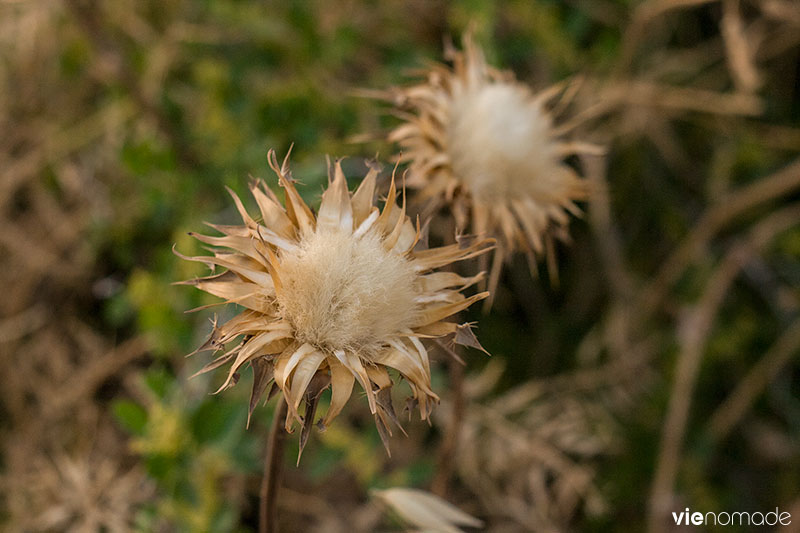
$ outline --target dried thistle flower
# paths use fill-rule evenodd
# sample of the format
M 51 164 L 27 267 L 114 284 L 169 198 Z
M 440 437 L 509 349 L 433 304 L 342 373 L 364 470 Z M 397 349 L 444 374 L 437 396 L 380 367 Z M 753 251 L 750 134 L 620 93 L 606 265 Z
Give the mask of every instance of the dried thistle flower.
M 408 383 L 412 392 L 411 405 L 418 405 L 422 419 L 427 419 L 438 398 L 431 388 L 429 357 L 421 339 L 452 335 L 455 342 L 480 347 L 468 326 L 443 320 L 489 295 L 485 292 L 466 298 L 460 291 L 484 278 L 481 274 L 467 279 L 452 272 L 431 272 L 436 268 L 489 251 L 492 240 L 484 239 L 427 250 L 416 250 L 421 233 L 396 202 L 397 191 L 393 180 L 382 212 L 373 203 L 377 171 L 372 168 L 353 195 L 349 191 L 339 162 L 334 165 L 332 181 L 322 197 L 319 213 L 315 215 L 297 193 L 286 160 L 280 168 L 272 150 L 269 161 L 286 193 L 286 210 L 266 185 L 255 182 L 250 187 L 263 217 L 261 224 L 250 217 L 239 198 L 231 192 L 245 225 L 239 226 L 210 225 L 225 236 L 192 235 L 200 241 L 218 247 L 213 256 L 180 257 L 228 269 L 220 274 L 183 282 L 246 308 L 242 313 L 219 327 L 215 324 L 210 338 L 199 350 L 219 350 L 239 336 L 243 341 L 205 366 L 200 373 L 231 363 L 222 390 L 236 383 L 241 367 L 250 362 L 254 375 L 250 414 L 271 380 L 275 380 L 270 395 L 280 390 L 288 406 L 285 428 L 291 432 L 295 419 L 301 423 L 301 451 L 306 442 L 321 392 L 331 386 L 331 405 L 319 425 L 324 429 L 340 412 L 350 397 L 355 380 L 363 387 L 384 444 L 391 433 L 389 421 L 399 425 L 391 401 L 392 380 L 387 370 L 393 367 Z M 305 403 L 305 416 L 298 415 L 301 402 Z
M 562 140 L 566 129 L 554 127 L 553 121 L 559 110 L 548 110 L 548 105 L 563 90 L 560 86 L 535 94 L 511 75 L 488 67 L 482 52 L 467 33 L 464 39 L 464 52 L 448 48 L 446 55 L 453 63 L 452 70 L 443 64 L 432 67 L 423 83 L 378 94 L 393 100 L 405 122 L 390 133 L 389 140 L 403 147 L 402 160 L 410 162 L 408 186 L 419 190 L 420 201 L 429 203 L 431 211 L 447 205 L 461 231 L 471 222 L 472 233 L 497 235 L 498 241 L 490 276 L 489 291 L 496 287 L 502 263 L 518 249 L 527 253 L 532 272 L 535 268 L 535 255 L 547 254 L 552 273 L 555 273 L 552 237 L 567 239 L 568 212 L 579 215 L 580 211 L 574 203 L 587 198 L 587 184 L 563 159 L 569 155 L 586 152 L 596 153 L 598 148 L 589 144 Z M 565 95 L 558 104 L 563 108 L 569 97 Z

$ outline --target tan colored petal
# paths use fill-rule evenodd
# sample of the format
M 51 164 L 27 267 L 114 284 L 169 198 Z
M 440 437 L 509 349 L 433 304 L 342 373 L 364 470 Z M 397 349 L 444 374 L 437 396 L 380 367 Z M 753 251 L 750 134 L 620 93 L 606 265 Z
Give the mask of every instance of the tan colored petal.
M 365 368 L 371 382 L 380 390 L 391 387 L 392 383 L 391 379 L 385 367 L 373 365 L 366 365 Z
M 255 182 L 250 185 L 250 190 L 256 200 L 263 219 L 263 225 L 271 230 L 278 235 L 286 239 L 294 239 L 295 235 L 295 226 L 288 217 L 285 210 L 281 207 L 271 190 L 267 186 L 260 182 Z M 263 191 L 268 191 L 269 195 Z
M 440 322 L 442 321 L 418 327 L 413 330 L 415 335 L 422 338 L 435 338 L 445 336 L 449 334 L 455 333 L 457 324 L 449 322 Z
M 315 227 L 315 221 L 314 216 L 297 191 L 290 176 L 287 175 L 288 172 L 286 162 L 279 168 L 274 150 L 270 150 L 268 154 L 269 164 L 279 177 L 279 182 L 286 192 L 286 201 L 287 215 L 302 232 L 312 232 Z
M 412 252 L 411 257 L 415 263 L 415 267 L 418 271 L 423 272 L 437 268 L 459 261 L 471 258 L 484 253 L 491 248 L 492 241 L 487 239 L 477 241 L 469 246 L 464 248 L 457 244 L 431 249 Z
M 454 272 L 442 271 L 438 272 L 429 273 L 419 278 L 421 292 L 426 293 L 433 293 L 445 289 L 459 286 L 459 290 L 466 288 L 481 280 L 485 277 L 485 273 L 482 272 L 472 277 L 466 278 Z
M 373 208 L 373 198 L 375 193 L 376 179 L 378 171 L 372 167 L 361 183 L 352 197 L 351 202 L 355 226 L 360 225 L 369 215 Z
M 367 217 L 360 223 L 352 235 L 357 239 L 363 237 L 370 229 L 374 227 L 379 217 L 380 213 L 377 207 L 373 207 L 371 211 Z
M 236 371 L 245 363 L 254 358 L 263 354 L 262 349 L 266 347 L 277 340 L 288 338 L 290 334 L 290 328 L 284 323 L 277 323 L 274 327 L 259 334 L 247 341 L 237 355 L 235 360 L 231 366 L 228 376 L 221 389 L 226 388 Z
M 199 234 L 189 231 L 188 235 L 195 238 L 200 241 L 213 246 L 224 247 L 232 249 L 242 253 L 254 260 L 260 263 L 264 263 L 262 252 L 257 251 L 256 246 L 259 243 L 250 236 L 232 236 L 216 237 Z
M 390 346 L 372 357 L 373 362 L 389 367 L 393 368 L 400 372 L 407 380 L 423 390 L 427 394 L 431 396 L 436 396 L 430 388 L 429 384 L 429 378 L 426 373 L 425 368 L 415 355 L 411 354 L 408 349 L 402 346 Z
M 258 402 L 265 391 L 267 386 L 273 379 L 273 374 L 274 366 L 272 362 L 263 357 L 257 358 L 251 361 L 251 366 L 253 369 L 253 384 L 248 409 L 247 428 L 249 428 L 252 414 Z
M 237 194 L 233 190 L 226 186 L 226 189 L 233 199 L 236 207 L 245 224 L 246 227 L 251 228 L 255 228 L 256 224 L 254 220 L 250 217 L 245 208 L 241 200 Z
M 371 413 L 375 413 L 375 398 L 371 387 L 369 384 L 369 379 L 361 360 L 357 355 L 340 350 L 335 350 L 334 354 L 338 361 L 344 365 L 354 376 L 366 393 Z
M 263 287 L 254 283 L 243 281 L 234 273 L 229 270 L 224 273 L 209 277 L 179 282 L 179 284 L 195 286 L 199 289 L 226 300 L 222 303 L 232 302 L 263 313 L 269 313 L 274 309 L 274 305 L 268 297 L 271 292 L 270 287 Z
M 351 396 L 355 378 L 353 374 L 337 359 L 329 357 L 328 362 L 331 374 L 331 401 L 327 412 L 322 422 L 323 426 L 327 426 L 341 411 Z
M 281 365 L 281 374 L 280 378 L 276 377 L 276 381 L 281 389 L 282 389 L 286 392 L 287 386 L 293 371 L 303 358 L 308 356 L 317 351 L 315 347 L 307 343 L 303 343 L 288 355 L 285 365 Z M 286 354 L 285 353 L 280 355 L 282 360 Z M 290 407 L 293 404 L 289 403 Z
M 226 268 L 257 284 L 267 287 L 273 286 L 269 275 L 265 272 L 257 270 L 257 265 L 252 265 L 238 257 L 238 258 L 221 254 L 217 256 L 196 256 L 192 257 L 181 254 L 173 248 L 173 253 L 184 260 L 219 266 Z
M 396 198 L 396 190 L 394 174 L 392 176 L 389 190 L 384 207 L 376 223 L 383 232 L 385 234 L 392 230 L 393 224 L 391 224 L 391 220 L 392 213 L 397 207 L 395 202 Z
M 404 203 L 397 215 L 397 221 L 389 234 L 384 238 L 383 245 L 386 250 L 392 250 L 397 244 L 403 230 L 404 223 L 408 222 L 406 215 L 406 207 Z
M 353 213 L 348 190 L 346 180 L 342 171 L 340 162 L 336 160 L 334 171 L 334 180 L 323 194 L 321 203 L 317 217 L 317 228 L 325 230 L 330 230 L 341 229 L 349 232 L 353 230 Z
M 465 309 L 473 303 L 489 296 L 489 292 L 483 292 L 474 295 L 459 302 L 451 303 L 423 310 L 417 318 L 415 323 L 412 327 L 424 326 L 438 321 L 448 317 Z
M 310 352 L 302 355 L 295 368 L 291 378 L 290 390 L 287 398 L 288 404 L 295 414 L 310 382 L 326 357 L 323 353 L 318 350 L 314 349 Z M 291 361 L 287 364 L 287 368 L 291 365 Z

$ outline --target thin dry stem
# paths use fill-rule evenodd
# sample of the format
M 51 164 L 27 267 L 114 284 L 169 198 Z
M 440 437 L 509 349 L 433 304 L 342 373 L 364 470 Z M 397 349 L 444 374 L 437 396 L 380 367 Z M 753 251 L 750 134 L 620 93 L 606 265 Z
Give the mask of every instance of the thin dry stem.
M 464 389 L 464 365 L 453 357 L 448 357 L 448 363 L 450 383 L 450 388 L 452 392 L 452 405 L 449 420 L 438 451 L 437 467 L 436 472 L 431 484 L 431 492 L 443 498 L 447 499 L 449 483 L 454 469 L 454 460 L 458 445 L 464 419 L 464 412 L 466 404 Z
M 697 381 L 701 359 L 716 316 L 732 282 L 743 265 L 745 252 L 739 248 L 735 248 L 724 258 L 711 279 L 699 303 L 685 314 L 679 328 L 679 339 L 681 351 L 678 357 L 677 369 L 669 397 L 670 399 L 665 422 L 663 428 L 655 475 L 651 489 L 648 518 L 648 531 L 655 533 L 665 532 L 667 522 L 664 518 L 672 505 L 672 491 L 679 463 L 682 444 L 686 429 L 693 392 Z
M 758 89 L 761 84 L 761 78 L 754 61 L 755 52 L 759 39 L 748 38 L 740 12 L 739 0 L 724 0 L 723 5 L 723 14 L 720 26 L 726 49 L 726 55 L 730 69 L 737 87 L 744 92 L 752 92 Z
M 282 470 L 284 444 L 287 437 L 283 427 L 283 421 L 286 417 L 287 411 L 287 404 L 281 396 L 274 413 L 266 448 L 264 463 L 264 471 L 260 491 L 259 533 L 278 533 L 277 510 L 277 494 L 279 490 Z
M 634 291 L 634 283 L 629 271 L 623 260 L 622 246 L 617 228 L 613 222 L 606 176 L 606 157 L 587 155 L 581 157 L 586 176 L 590 183 L 589 217 L 595 238 L 599 244 L 600 257 L 612 288 L 618 300 L 626 300 Z
M 667 12 L 679 9 L 691 8 L 718 1 L 716 0 L 650 0 L 639 5 L 634 12 L 632 20 L 623 37 L 620 60 L 618 64 L 618 71 L 625 72 L 630 68 L 635 56 L 636 50 L 646 33 L 647 26 L 654 20 Z
M 464 362 L 460 358 L 457 352 L 457 346 L 451 348 L 453 352 L 447 359 L 452 397 L 452 403 L 450 417 L 438 451 L 436 472 L 431 483 L 431 492 L 446 499 L 450 480 L 454 471 L 455 457 L 463 423 L 465 404 L 466 404 L 464 386 Z M 455 244 L 454 233 L 448 233 L 444 245 L 450 245 Z M 445 269 L 453 271 L 454 267 L 450 265 Z M 444 343 L 440 343 L 441 348 L 445 349 Z
M 761 393 L 780 371 L 800 349 L 800 318 L 788 326 L 788 327 L 762 358 L 737 385 L 734 389 L 713 415 L 708 425 L 708 432 L 716 443 L 725 439 L 736 425 L 744 416 Z

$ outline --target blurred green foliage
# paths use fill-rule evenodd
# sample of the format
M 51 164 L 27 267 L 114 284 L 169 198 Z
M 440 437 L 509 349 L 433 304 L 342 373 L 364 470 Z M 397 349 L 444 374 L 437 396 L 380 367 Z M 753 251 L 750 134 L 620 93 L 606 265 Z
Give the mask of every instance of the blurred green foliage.
M 164 529 L 189 532 L 219 532 L 235 530 L 238 519 L 237 509 L 232 503 L 242 499 L 241 489 L 225 485 L 236 474 L 252 474 L 258 470 L 259 443 L 254 434 L 245 432 L 247 414 L 243 401 L 221 401 L 206 395 L 188 398 L 183 383 L 164 368 L 149 370 L 143 377 L 148 398 L 144 406 L 129 400 L 117 400 L 111 408 L 119 423 L 132 434 L 131 449 L 142 458 L 148 474 L 156 483 L 162 496 L 154 503 L 148 505 L 137 515 L 137 530 L 144 532 Z

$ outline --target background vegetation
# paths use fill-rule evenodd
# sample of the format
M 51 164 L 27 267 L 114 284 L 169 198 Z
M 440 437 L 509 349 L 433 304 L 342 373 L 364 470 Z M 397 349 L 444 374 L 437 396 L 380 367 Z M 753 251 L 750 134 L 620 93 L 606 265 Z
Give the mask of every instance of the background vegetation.
M 345 156 L 348 177 L 361 176 L 365 157 L 389 161 L 394 148 L 376 139 L 396 122 L 379 103 L 353 95 L 357 89 L 379 89 L 408 82 L 410 70 L 441 59 L 443 38 L 459 36 L 470 23 L 491 61 L 538 89 L 576 76 L 583 80 L 576 102 L 585 138 L 608 146 L 607 157 L 570 161 L 595 183 L 586 216 L 571 225 L 573 243 L 558 250 L 559 284 L 530 277 L 523 259 L 506 269 L 491 315 L 474 314 L 479 337 L 492 356 L 467 352 L 466 407 L 447 499 L 486 521 L 489 531 L 665 531 L 672 522 L 659 513 L 672 510 L 751 511 L 787 510 L 800 522 L 800 182 L 800 6 L 791 0 L 702 0 L 372 1 L 4 0 L 0 2 L 0 270 L 1 454 L 0 521 L 8 531 L 254 531 L 262 448 L 273 406 L 259 408 L 246 431 L 247 386 L 210 396 L 221 376 L 190 378 L 204 357 L 182 358 L 205 339 L 214 310 L 183 314 L 215 299 L 170 283 L 202 273 L 171 255 L 171 246 L 200 253 L 185 232 L 201 230 L 203 221 L 232 222 L 237 219 L 224 185 L 244 194 L 250 175 L 276 184 L 265 163 L 268 147 L 283 155 L 293 143 L 293 168 L 308 202 L 317 203 L 326 174 L 324 155 Z M 365 405 L 356 398 L 328 432 L 313 435 L 299 468 L 293 468 L 297 440 L 292 438 L 280 506 L 286 531 L 398 531 L 403 526 L 369 499 L 369 489 L 393 486 L 429 487 L 442 465 L 436 452 L 453 408 L 442 356 L 434 371 L 435 388 L 443 397 L 432 428 L 411 420 L 386 457 Z

